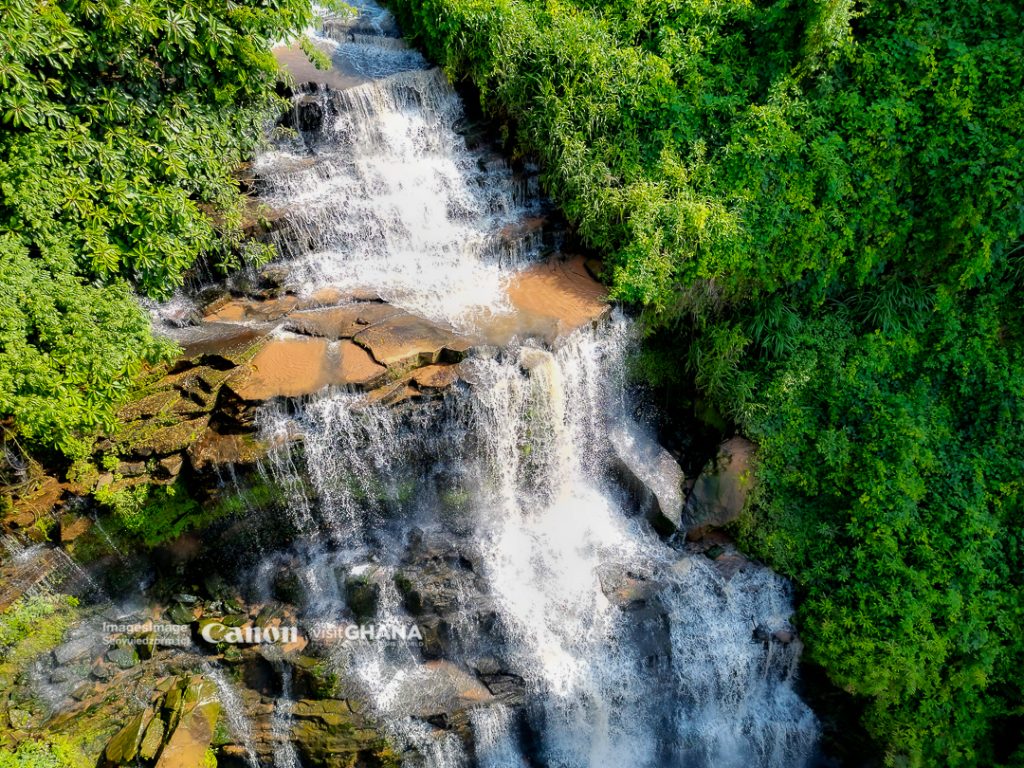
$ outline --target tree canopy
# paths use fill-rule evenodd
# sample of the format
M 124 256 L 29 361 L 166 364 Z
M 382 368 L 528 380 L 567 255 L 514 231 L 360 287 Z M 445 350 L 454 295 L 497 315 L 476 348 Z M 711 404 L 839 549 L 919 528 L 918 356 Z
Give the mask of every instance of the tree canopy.
M 0 0 L 0 417 L 12 418 L 19 432 L 31 442 L 73 455 L 83 450 L 82 434 L 108 420 L 141 365 L 162 353 L 149 334 L 148 321 L 131 292 L 166 298 L 201 257 L 221 269 L 267 255 L 242 239 L 240 191 L 231 174 L 259 142 L 280 74 L 270 50 L 273 41 L 298 33 L 313 20 L 309 0 L 242 0 L 235 2 L 147 0 Z

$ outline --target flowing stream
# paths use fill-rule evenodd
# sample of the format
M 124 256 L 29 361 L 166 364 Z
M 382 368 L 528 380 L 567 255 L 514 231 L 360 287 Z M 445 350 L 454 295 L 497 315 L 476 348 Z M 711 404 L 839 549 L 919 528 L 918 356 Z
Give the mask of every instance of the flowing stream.
M 300 535 L 293 550 L 269 553 L 252 590 L 269 595 L 283 569 L 295 574 L 304 595 L 303 620 L 309 627 L 347 621 L 401 629 L 424 622 L 426 640 L 357 640 L 333 645 L 330 661 L 357 685 L 410 765 L 483 767 L 800 766 L 813 759 L 817 721 L 793 689 L 800 645 L 758 640 L 755 629 L 784 627 L 793 610 L 787 582 L 766 569 L 751 566 L 726 579 L 705 556 L 678 551 L 654 534 L 618 475 L 607 432 L 634 412 L 624 377 L 628 351 L 637 343 L 630 320 L 616 313 L 595 327 L 583 327 L 552 342 L 521 333 L 464 361 L 465 385 L 426 405 L 391 409 L 334 389 L 289 407 L 266 407 L 259 417 L 266 437 L 301 434 L 301 451 L 280 438 L 265 471 L 289 491 L 289 522 Z M 264 201 L 289 211 L 288 224 L 274 234 L 292 288 L 307 295 L 330 286 L 348 291 L 371 290 L 393 305 L 470 334 L 513 311 L 506 293 L 511 276 L 544 255 L 543 233 L 508 234 L 544 208 L 534 173 L 515 172 L 487 147 L 468 148 L 461 102 L 442 74 L 400 40 L 386 11 L 362 3 L 359 19 L 325 24 L 341 87 L 309 89 L 295 97 L 299 137 L 281 140 L 256 162 Z M 354 596 L 361 588 L 373 596 L 370 617 Z M 282 728 L 290 711 L 285 700 L 278 715 Z

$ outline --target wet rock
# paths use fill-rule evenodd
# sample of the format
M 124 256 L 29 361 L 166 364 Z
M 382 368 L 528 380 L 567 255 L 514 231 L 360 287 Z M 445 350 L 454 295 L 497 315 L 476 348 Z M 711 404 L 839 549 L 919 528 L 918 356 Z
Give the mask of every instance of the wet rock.
M 270 340 L 259 352 L 243 374 L 226 386 L 240 402 L 257 403 L 278 397 L 298 397 L 314 393 L 330 385 L 368 385 L 385 375 L 385 368 L 373 360 L 366 350 L 348 340 L 331 342 L 324 338 L 296 337 Z
M 335 699 L 318 700 L 300 699 L 293 704 L 292 713 L 291 737 L 304 763 L 325 768 L 329 766 L 374 764 L 373 755 L 386 747 L 384 741 L 368 721 L 351 707 L 347 701 Z
M 123 765 L 132 762 L 138 753 L 138 749 L 147 726 L 153 714 L 149 709 L 136 715 L 119 731 L 108 742 L 104 751 L 104 756 L 107 762 L 114 765 Z
M 709 530 L 697 540 L 688 540 L 685 546 L 687 552 L 702 554 L 711 561 L 715 571 L 726 581 L 730 581 L 736 574 L 758 567 L 739 550 L 728 535 L 721 531 Z
M 685 478 L 682 470 L 671 454 L 645 433 L 638 425 L 631 421 L 623 421 L 613 426 L 609 433 L 609 439 L 624 475 L 631 485 L 648 498 L 651 522 L 659 532 L 666 536 L 681 526 L 683 511 L 683 485 Z
M 197 626 L 199 635 L 205 640 L 209 637 L 209 641 L 216 643 L 223 639 L 228 630 L 221 617 L 209 617 L 200 619 Z
M 283 610 L 281 606 L 276 604 L 270 603 L 262 607 L 258 613 L 254 621 L 254 626 L 261 628 L 268 627 L 273 620 L 281 617 Z
M 90 657 L 94 651 L 97 642 L 91 637 L 86 636 L 68 641 L 55 648 L 52 653 L 54 662 L 59 665 L 66 665 Z
M 796 638 L 796 634 L 793 630 L 786 628 L 774 630 L 771 636 L 774 641 L 784 644 L 791 644 Z
M 148 631 L 140 634 L 136 636 L 134 646 L 137 654 L 141 661 L 151 659 L 157 648 L 157 634 L 153 631 Z
M 623 609 L 630 610 L 642 607 L 662 590 L 663 585 L 645 576 L 632 573 L 610 565 L 599 569 L 598 576 L 602 591 L 611 603 Z
M 324 339 L 300 338 L 273 339 L 256 355 L 245 374 L 228 386 L 243 401 L 260 402 L 276 397 L 297 397 L 314 393 L 329 384 L 327 365 L 328 342 Z
M 259 271 L 259 279 L 260 287 L 264 289 L 280 290 L 284 288 L 288 280 L 290 273 L 290 269 L 287 265 L 281 264 L 268 264 Z
M 286 295 L 267 299 L 250 298 L 242 299 L 232 299 L 216 307 L 203 318 L 205 323 L 272 323 L 282 319 L 291 312 L 300 307 L 300 300 L 297 296 Z
M 437 660 L 427 662 L 414 670 L 397 686 L 400 699 L 408 702 L 409 714 L 423 719 L 440 727 L 462 730 L 468 729 L 469 711 L 475 707 L 493 703 L 495 698 L 488 688 L 473 675 L 450 662 Z
M 606 288 L 592 278 L 585 268 L 583 257 L 574 257 L 567 259 L 553 259 L 522 271 L 510 282 L 508 296 L 517 313 L 516 322 L 526 326 L 533 325 L 535 332 L 542 329 L 549 341 L 606 317 L 610 311 Z
M 416 370 L 411 376 L 411 380 L 414 384 L 422 389 L 446 389 L 459 380 L 459 365 L 430 365 Z
M 7 716 L 12 729 L 16 730 L 20 730 L 28 728 L 33 720 L 30 712 L 19 708 L 12 707 L 7 710 Z
M 275 575 L 272 586 L 274 597 L 278 600 L 284 603 L 297 604 L 301 604 L 305 596 L 305 589 L 299 576 L 296 572 L 289 570 L 282 570 Z
M 130 669 L 139 663 L 139 657 L 134 647 L 126 645 L 109 650 L 106 654 L 106 659 L 121 669 Z
M 165 729 L 165 724 L 159 717 L 153 717 L 146 728 L 138 750 L 138 756 L 143 760 L 153 760 L 159 751 L 164 741 Z
M 733 437 L 721 445 L 717 457 L 702 471 L 685 503 L 685 523 L 688 539 L 698 539 L 709 527 L 720 527 L 737 520 L 744 508 L 749 494 L 754 484 L 752 465 L 755 449 L 752 443 L 741 437 Z
M 297 124 L 300 131 L 308 133 L 318 133 L 322 127 L 325 115 L 325 111 L 323 105 L 316 99 L 312 97 L 302 99 L 296 106 L 297 114 Z
M 526 687 L 523 678 L 515 674 L 504 671 L 478 675 L 481 681 L 492 695 L 503 704 L 507 706 L 518 706 L 524 704 L 526 700 Z
M 298 311 L 289 316 L 287 327 L 294 332 L 336 340 L 351 338 L 371 325 L 396 317 L 407 315 L 405 311 L 384 303 L 370 302 L 352 304 L 311 310 Z
M 91 676 L 101 681 L 107 681 L 113 678 L 115 674 L 114 668 L 110 665 L 101 662 L 96 664 L 91 668 L 90 673 Z
M 364 348 L 348 340 L 341 340 L 337 346 L 338 363 L 333 373 L 331 383 L 341 385 L 352 385 L 372 387 L 374 383 L 381 380 L 386 374 L 385 367 L 377 363 Z
M 221 468 L 231 468 L 235 470 L 253 466 L 266 455 L 268 447 L 255 436 L 247 433 L 237 433 L 223 434 L 213 429 L 207 429 L 199 439 L 189 447 L 187 454 L 191 467 L 197 472 L 204 472 Z
M 421 318 L 406 314 L 398 316 L 370 326 L 356 334 L 353 338 L 356 343 L 370 351 L 376 361 L 391 368 L 404 369 L 437 363 L 446 347 L 455 343 L 458 339 L 452 332 Z
M 419 389 L 410 385 L 405 380 L 385 385 L 371 391 L 367 397 L 367 402 L 389 406 L 393 406 L 420 398 L 422 394 Z
M 170 722 L 173 728 L 155 764 L 156 768 L 203 768 L 206 751 L 212 743 L 215 726 L 221 710 L 216 685 L 211 681 L 198 677 L 190 680 L 182 691 L 180 707 L 175 707 L 176 718 Z
M 345 589 L 348 606 L 358 621 L 365 622 L 373 617 L 376 613 L 380 596 L 379 569 L 368 568 L 352 574 L 345 582 Z
M 439 659 L 445 656 L 450 646 L 451 640 L 451 628 L 449 622 L 435 615 L 429 615 L 421 618 L 416 622 L 422 638 L 420 651 L 425 659 Z
M 97 694 L 103 688 L 102 684 L 92 681 L 86 681 L 77 686 L 71 693 L 71 697 L 76 701 L 81 702 L 88 700 Z
M 65 513 L 60 519 L 58 533 L 58 540 L 63 544 L 67 544 L 74 541 L 91 529 L 93 522 L 91 518 L 70 513 Z

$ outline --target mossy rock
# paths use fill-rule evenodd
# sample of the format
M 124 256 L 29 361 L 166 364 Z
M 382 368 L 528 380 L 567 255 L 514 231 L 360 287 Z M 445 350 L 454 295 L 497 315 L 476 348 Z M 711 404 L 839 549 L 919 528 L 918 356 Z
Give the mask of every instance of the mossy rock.
M 130 646 L 122 646 L 109 650 L 106 654 L 107 660 L 111 662 L 121 669 L 129 669 L 135 666 L 139 663 L 139 656 L 134 647 Z
M 124 765 L 133 761 L 138 753 L 139 747 L 148 724 L 152 716 L 152 711 L 146 710 L 132 717 L 127 724 L 110 739 L 104 751 L 105 760 L 114 765 Z

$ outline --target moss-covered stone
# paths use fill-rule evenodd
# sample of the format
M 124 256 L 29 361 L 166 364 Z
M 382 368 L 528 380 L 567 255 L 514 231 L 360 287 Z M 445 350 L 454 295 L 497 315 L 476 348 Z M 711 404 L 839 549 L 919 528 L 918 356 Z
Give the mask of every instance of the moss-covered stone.
M 132 762 L 138 753 L 138 749 L 148 724 L 152 716 L 152 712 L 147 710 L 137 714 L 120 730 L 109 741 L 104 751 L 105 760 L 114 765 L 124 765 Z

